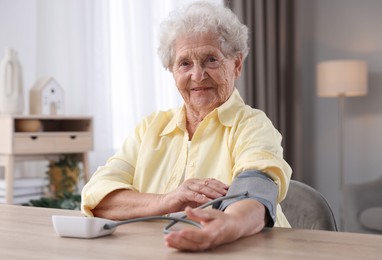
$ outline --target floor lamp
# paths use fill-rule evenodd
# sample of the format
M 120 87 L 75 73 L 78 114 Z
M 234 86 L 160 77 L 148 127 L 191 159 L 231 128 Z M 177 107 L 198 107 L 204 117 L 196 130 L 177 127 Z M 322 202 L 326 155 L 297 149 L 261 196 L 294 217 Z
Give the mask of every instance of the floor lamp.
M 344 134 L 343 128 L 344 123 L 343 119 L 344 113 L 344 98 L 347 97 L 362 96 L 367 95 L 368 90 L 367 83 L 367 65 L 365 62 L 357 60 L 332 60 L 328 61 L 325 61 L 318 63 L 316 72 L 317 80 L 317 94 L 321 97 L 334 97 L 339 98 L 339 107 L 338 111 L 339 121 L 339 183 L 341 192 L 345 182 L 344 169 L 344 159 L 343 152 L 344 140 L 343 142 Z M 340 212 L 341 222 L 341 226 L 343 226 L 342 206 Z

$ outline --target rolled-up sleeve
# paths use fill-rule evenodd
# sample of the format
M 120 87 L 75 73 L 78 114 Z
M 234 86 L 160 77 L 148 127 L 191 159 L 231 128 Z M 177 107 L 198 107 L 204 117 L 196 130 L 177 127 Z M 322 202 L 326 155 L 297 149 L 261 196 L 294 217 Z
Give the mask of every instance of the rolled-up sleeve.
M 114 156 L 108 160 L 105 166 L 99 167 L 90 180 L 84 187 L 82 191 L 81 198 L 82 200 L 81 205 L 81 209 L 83 213 L 87 216 L 93 216 L 91 210 L 95 208 L 100 202 L 104 197 L 113 191 L 120 189 L 128 189 L 132 190 L 134 189 L 132 184 L 134 171 L 132 167 L 124 160 L 118 156 Z
M 237 129 L 239 138 L 237 140 L 235 144 L 234 156 L 235 162 L 233 171 L 234 175 L 234 178 L 243 172 L 253 170 L 257 170 L 262 172 L 272 179 L 278 188 L 277 203 L 280 203 L 285 197 L 288 189 L 292 171 L 290 167 L 283 158 L 283 149 L 281 145 L 282 137 L 281 135 L 262 111 L 257 110 L 255 116 L 243 121 L 242 125 Z

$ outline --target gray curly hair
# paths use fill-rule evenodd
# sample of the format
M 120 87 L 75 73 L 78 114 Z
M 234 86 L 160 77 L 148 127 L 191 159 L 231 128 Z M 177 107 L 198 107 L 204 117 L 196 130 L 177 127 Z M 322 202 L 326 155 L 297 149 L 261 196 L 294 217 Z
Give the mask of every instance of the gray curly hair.
M 210 33 L 218 35 L 221 51 L 228 56 L 235 56 L 242 53 L 243 61 L 247 55 L 249 50 L 248 43 L 248 28 L 240 22 L 237 16 L 228 8 L 206 2 L 198 2 L 190 5 L 184 9 L 172 12 L 167 20 L 165 20 L 161 23 L 159 35 L 159 46 L 158 51 L 162 64 L 166 69 L 170 69 L 173 64 L 174 54 L 174 45 L 176 38 L 186 34 L 199 33 Z

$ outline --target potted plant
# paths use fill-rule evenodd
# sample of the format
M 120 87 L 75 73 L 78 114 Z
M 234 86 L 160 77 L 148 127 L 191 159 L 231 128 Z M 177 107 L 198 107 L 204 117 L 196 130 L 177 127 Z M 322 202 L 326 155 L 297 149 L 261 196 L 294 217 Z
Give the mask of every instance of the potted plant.
M 44 197 L 38 200 L 32 200 L 23 206 L 33 206 L 40 207 L 57 208 L 77 210 L 80 209 L 81 197 L 78 193 L 78 189 L 77 185 L 80 174 L 80 170 L 79 163 L 75 155 L 61 155 L 57 161 L 50 161 L 48 167 L 47 175 L 49 179 L 49 183 L 48 187 L 50 192 L 50 197 Z
M 78 160 L 72 155 L 63 155 L 56 161 L 50 161 L 48 168 L 49 168 L 47 172 L 49 179 L 49 189 L 52 194 L 57 197 L 61 196 L 65 193 L 72 193 L 77 191 L 77 186 L 78 180 L 80 173 L 80 169 L 78 164 Z

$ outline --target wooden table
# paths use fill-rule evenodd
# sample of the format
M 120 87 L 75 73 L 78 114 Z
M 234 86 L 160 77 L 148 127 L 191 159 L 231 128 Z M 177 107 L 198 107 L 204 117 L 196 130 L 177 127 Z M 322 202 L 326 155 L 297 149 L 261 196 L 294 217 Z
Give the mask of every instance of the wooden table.
M 199 253 L 193 253 L 179 252 L 165 246 L 162 233 L 164 223 L 158 222 L 147 222 L 135 223 L 121 226 L 110 236 L 92 239 L 61 238 L 54 231 L 50 215 L 80 215 L 79 211 L 74 211 L 38 208 L 9 205 L 0 205 L 0 259 L 115 259 L 160 259 L 176 260 L 191 259 L 202 259 L 217 260 L 228 259 L 232 260 L 243 259 L 302 259 L 306 260 L 319 259 L 382 259 L 382 236 L 376 235 L 306 230 L 275 228 L 265 230 L 259 234 L 222 246 L 210 251 Z

